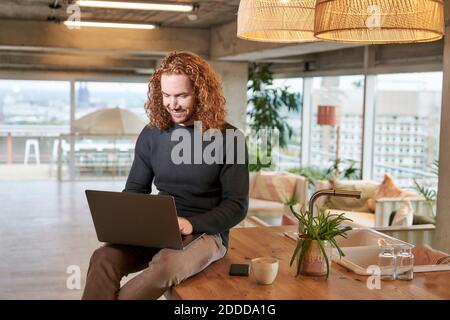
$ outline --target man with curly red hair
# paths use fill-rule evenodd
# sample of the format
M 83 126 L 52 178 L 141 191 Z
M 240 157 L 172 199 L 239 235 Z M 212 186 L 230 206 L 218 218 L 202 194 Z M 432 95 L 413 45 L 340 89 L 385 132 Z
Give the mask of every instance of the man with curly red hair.
M 135 158 L 123 192 L 151 193 L 153 182 L 161 195 L 173 195 L 177 207 L 179 227 L 182 234 L 205 233 L 203 236 L 183 250 L 148 248 L 133 246 L 107 244 L 94 252 L 90 262 L 83 299 L 155 299 L 160 297 L 167 289 L 200 272 L 213 262 L 223 257 L 227 251 L 229 229 L 244 219 L 248 208 L 249 175 L 248 168 L 248 158 L 243 134 L 225 121 L 225 100 L 219 77 L 210 65 L 198 55 L 188 52 L 172 52 L 165 57 L 160 66 L 151 77 L 149 84 L 148 100 L 145 106 L 150 122 L 142 131 L 136 143 Z M 215 140 L 200 141 L 200 147 L 196 147 L 194 122 L 201 125 L 201 133 L 212 131 L 226 134 L 221 142 L 223 150 L 216 150 L 215 158 L 221 160 L 211 163 L 189 161 L 175 164 L 173 151 L 178 143 L 173 138 L 175 132 L 189 135 L 192 149 L 187 152 L 192 159 L 199 157 Z M 142 270 L 143 271 L 120 288 L 120 281 L 125 275 Z M 243 161 L 236 160 L 243 151 L 245 155 Z M 244 141 L 244 149 L 239 149 L 239 141 Z M 231 151 L 231 159 L 227 159 Z

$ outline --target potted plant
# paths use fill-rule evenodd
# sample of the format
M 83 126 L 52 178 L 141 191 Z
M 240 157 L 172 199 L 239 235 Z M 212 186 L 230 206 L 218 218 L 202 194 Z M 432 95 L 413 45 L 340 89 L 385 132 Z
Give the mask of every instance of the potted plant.
M 298 221 L 302 232 L 298 237 L 295 249 L 290 262 L 291 267 L 297 256 L 297 275 L 301 274 L 308 275 L 321 276 L 326 275 L 327 279 L 330 271 L 330 260 L 332 253 L 332 247 L 336 248 L 341 258 L 344 254 L 338 245 L 335 238 L 340 235 L 346 238 L 346 232 L 352 229 L 350 226 L 342 226 L 343 221 L 353 221 L 344 217 L 344 213 L 337 215 L 332 215 L 328 212 L 321 209 L 316 217 L 309 211 L 302 210 L 298 213 L 290 206 L 291 211 Z

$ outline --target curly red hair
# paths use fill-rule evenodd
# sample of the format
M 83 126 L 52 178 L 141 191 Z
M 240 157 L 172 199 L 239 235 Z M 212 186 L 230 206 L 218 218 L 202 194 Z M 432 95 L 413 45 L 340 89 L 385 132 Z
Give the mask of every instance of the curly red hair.
M 164 130 L 169 128 L 172 124 L 172 120 L 171 116 L 164 106 L 161 90 L 161 74 L 186 74 L 192 83 L 195 91 L 195 107 L 194 120 L 202 122 L 202 130 L 215 129 L 223 130 L 225 125 L 225 118 L 226 114 L 225 107 L 226 100 L 225 100 L 221 83 L 217 74 L 207 61 L 195 54 L 190 52 L 177 51 L 169 53 L 163 60 L 160 66 L 155 72 L 150 79 L 148 87 L 148 99 L 145 105 L 146 112 L 150 120 L 150 125 L 154 125 L 160 129 Z

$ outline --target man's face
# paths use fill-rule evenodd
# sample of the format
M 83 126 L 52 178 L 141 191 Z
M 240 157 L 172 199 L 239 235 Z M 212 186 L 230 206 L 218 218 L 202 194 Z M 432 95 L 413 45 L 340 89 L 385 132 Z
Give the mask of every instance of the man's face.
M 195 91 L 190 79 L 184 74 L 162 74 L 161 79 L 161 92 L 163 96 L 163 102 L 164 106 L 171 116 L 174 123 L 182 125 L 190 125 L 194 123 L 193 115 L 195 111 Z

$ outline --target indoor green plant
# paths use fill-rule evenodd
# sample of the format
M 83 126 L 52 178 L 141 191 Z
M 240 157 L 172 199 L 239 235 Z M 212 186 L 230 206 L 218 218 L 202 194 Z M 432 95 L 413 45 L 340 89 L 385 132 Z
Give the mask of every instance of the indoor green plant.
M 333 164 L 328 168 L 323 168 L 318 166 L 312 165 L 297 167 L 290 168 L 288 172 L 306 177 L 308 179 L 309 187 L 312 194 L 315 190 L 316 182 L 320 180 L 329 180 L 331 181 L 335 179 L 344 180 L 355 180 L 360 179 L 360 169 L 356 168 L 356 162 L 352 160 L 343 160 L 338 159 L 333 161 Z
M 297 214 L 291 205 L 291 211 L 298 221 L 303 233 L 299 235 L 290 263 L 291 267 L 297 256 L 297 275 L 304 274 L 325 275 L 320 269 L 318 272 L 309 272 L 306 264 L 311 261 L 304 260 L 306 256 L 311 257 L 311 250 L 316 250 L 320 255 L 316 256 L 316 261 L 321 263 L 325 262 L 326 267 L 326 277 L 328 278 L 330 270 L 330 266 L 331 248 L 335 246 L 341 258 L 344 254 L 338 245 L 335 238 L 339 236 L 346 238 L 346 232 L 352 229 L 350 226 L 342 226 L 343 221 L 353 221 L 344 217 L 344 213 L 337 215 L 333 215 L 325 210 L 319 210 L 318 216 L 314 217 L 312 213 L 308 211 L 302 210 Z
M 266 130 L 270 132 L 277 130 L 279 134 L 278 141 L 280 148 L 286 148 L 293 133 L 292 127 L 288 124 L 287 119 L 286 112 L 299 112 L 302 102 L 300 94 L 296 92 L 292 92 L 288 86 L 280 87 L 273 84 L 273 73 L 271 70 L 271 64 L 250 63 L 248 73 L 248 82 L 247 86 L 248 102 L 247 120 L 250 129 L 258 135 L 262 131 Z M 248 142 L 249 146 L 249 153 L 255 155 L 256 163 L 249 164 L 249 171 L 259 171 L 264 168 L 267 169 L 272 168 L 272 161 L 269 163 L 264 163 L 259 159 L 263 157 L 259 154 L 258 147 L 254 145 L 254 141 L 251 138 Z M 272 155 L 272 146 L 269 138 L 266 158 L 271 159 Z
M 297 207 L 299 203 L 298 202 L 296 195 L 295 194 L 288 198 L 283 197 L 282 200 L 284 207 L 285 214 L 289 217 L 295 218 L 292 215 L 291 211 L 291 207 Z
M 436 217 L 436 212 L 435 214 L 436 208 L 437 194 L 437 190 L 425 186 L 420 184 L 416 179 L 413 179 L 414 185 L 414 187 L 418 193 L 424 197 L 425 201 L 425 202 L 430 210 L 433 218 L 434 220 Z M 438 179 L 439 173 L 439 162 L 438 160 L 434 160 L 432 166 L 431 171 Z
M 332 165 L 328 168 L 326 173 L 329 180 L 339 179 L 342 180 L 347 180 L 360 179 L 360 170 L 356 166 L 356 162 L 353 160 L 347 160 L 335 159 Z M 346 167 L 346 161 L 349 164 Z

